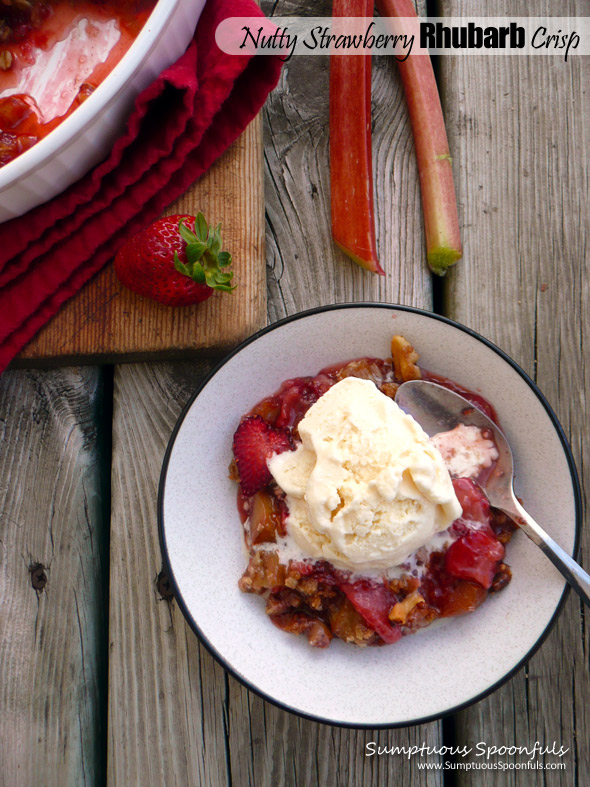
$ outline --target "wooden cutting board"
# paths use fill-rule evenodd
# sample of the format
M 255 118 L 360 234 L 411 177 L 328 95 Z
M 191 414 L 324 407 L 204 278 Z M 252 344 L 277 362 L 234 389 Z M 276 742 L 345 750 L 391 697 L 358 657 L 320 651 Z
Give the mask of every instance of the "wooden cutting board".
M 218 292 L 198 306 L 171 308 L 132 293 L 119 283 L 111 263 L 62 308 L 31 342 L 14 362 L 13 366 L 61 365 L 72 362 L 93 363 L 175 358 L 201 353 L 223 353 L 266 323 L 263 163 L 261 120 L 259 115 L 233 145 L 200 180 L 191 187 L 167 212 L 195 214 L 201 210 L 210 223 L 222 223 L 223 245 L 232 253 L 234 276 L 237 287 L 232 294 Z

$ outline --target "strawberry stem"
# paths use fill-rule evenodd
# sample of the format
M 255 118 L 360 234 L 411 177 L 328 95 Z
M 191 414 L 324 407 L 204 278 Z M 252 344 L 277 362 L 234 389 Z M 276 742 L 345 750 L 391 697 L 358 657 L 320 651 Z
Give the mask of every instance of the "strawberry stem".
M 230 265 L 232 260 L 230 252 L 222 251 L 221 223 L 214 229 L 208 225 L 203 215 L 200 211 L 195 218 L 195 233 L 189 228 L 184 219 L 179 222 L 179 232 L 186 245 L 185 251 L 187 262 L 183 263 L 176 251 L 174 255 L 174 264 L 177 271 L 199 283 L 221 291 L 230 292 L 236 288 L 230 284 L 234 272 L 222 270 Z

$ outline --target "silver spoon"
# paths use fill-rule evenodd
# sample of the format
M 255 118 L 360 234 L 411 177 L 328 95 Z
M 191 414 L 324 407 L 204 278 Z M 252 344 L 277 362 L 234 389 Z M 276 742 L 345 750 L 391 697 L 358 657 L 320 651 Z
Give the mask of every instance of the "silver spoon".
M 415 380 L 401 384 L 394 399 L 400 408 L 414 417 L 428 435 L 451 430 L 461 423 L 474 426 L 491 431 L 499 454 L 495 468 L 484 485 L 490 504 L 504 512 L 514 520 L 526 534 L 548 557 L 586 604 L 590 606 L 590 577 L 540 526 L 526 511 L 516 498 L 513 486 L 514 469 L 513 456 L 509 445 L 502 431 L 483 413 L 476 408 L 465 398 L 438 384 L 422 380 Z

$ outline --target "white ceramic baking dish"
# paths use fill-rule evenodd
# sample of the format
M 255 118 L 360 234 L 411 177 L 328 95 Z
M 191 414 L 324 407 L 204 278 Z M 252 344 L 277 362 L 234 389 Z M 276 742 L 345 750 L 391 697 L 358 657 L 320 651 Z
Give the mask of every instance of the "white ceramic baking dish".
M 20 215 L 54 197 L 80 178 L 104 158 L 123 129 L 137 95 L 165 68 L 177 59 L 187 47 L 206 0 L 160 0 L 137 38 L 125 56 L 93 94 L 66 120 L 32 148 L 0 169 L 0 223 Z

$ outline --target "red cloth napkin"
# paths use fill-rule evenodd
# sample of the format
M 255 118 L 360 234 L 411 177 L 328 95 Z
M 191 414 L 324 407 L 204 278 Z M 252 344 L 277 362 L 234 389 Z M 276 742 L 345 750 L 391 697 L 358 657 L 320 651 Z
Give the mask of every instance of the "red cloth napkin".
M 257 114 L 271 89 L 277 84 L 282 63 L 277 56 L 234 56 L 223 53 L 215 43 L 215 28 L 225 17 L 262 15 L 252 0 L 208 0 L 186 53 L 139 96 L 125 133 L 119 138 L 108 158 L 64 193 L 26 215 L 0 225 L 0 372 L 56 311 L 114 256 L 123 241 L 154 219 L 208 169 Z

